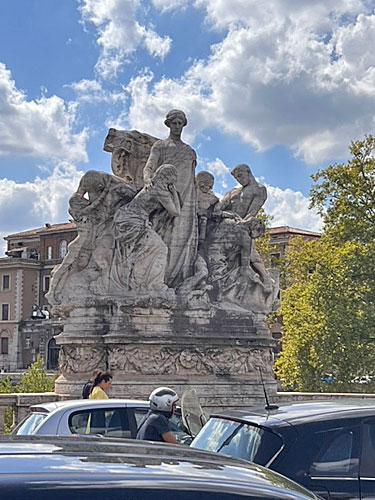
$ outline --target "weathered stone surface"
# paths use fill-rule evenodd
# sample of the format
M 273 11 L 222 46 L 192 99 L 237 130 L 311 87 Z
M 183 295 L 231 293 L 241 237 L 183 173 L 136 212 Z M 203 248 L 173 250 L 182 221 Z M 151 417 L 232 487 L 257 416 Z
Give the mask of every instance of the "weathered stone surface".
M 111 152 L 113 176 L 103 172 L 89 171 L 82 177 L 78 189 L 69 200 L 69 211 L 78 226 L 78 237 L 70 244 L 64 261 L 54 271 L 48 298 L 55 313 L 65 317 L 64 331 L 56 339 L 61 348 L 60 367 L 61 375 L 56 385 L 58 392 L 80 394 L 81 385 L 95 368 L 110 368 L 114 375 L 114 385 L 119 395 L 145 397 L 155 384 L 204 386 L 208 400 L 215 401 L 215 386 L 225 378 L 228 393 L 223 394 L 222 401 L 229 397 L 233 387 L 250 384 L 258 395 L 259 369 L 269 386 L 276 388 L 272 373 L 272 339 L 264 321 L 277 293 L 277 276 L 266 270 L 254 245 L 254 239 L 264 232 L 264 223 L 254 218 L 266 199 L 266 190 L 253 177 L 248 166 L 240 164 L 231 171 L 242 187 L 231 189 L 220 202 L 212 191 L 214 177 L 208 172 L 199 172 L 195 178 L 196 155 L 193 149 L 181 140 L 181 133 L 187 122 L 185 114 L 178 110 L 170 110 L 164 123 L 169 129 L 169 137 L 163 141 L 137 131 L 109 130 L 104 146 L 105 151 Z M 139 389 L 141 379 L 143 389 L 137 394 L 123 394 L 131 381 Z
M 117 130 L 110 127 L 103 147 L 104 151 L 111 152 L 111 167 L 113 174 L 127 181 L 132 181 L 140 190 L 144 185 L 144 179 L 143 170 L 149 156 L 151 147 L 155 143 L 157 139 L 147 134 L 141 133 L 135 130 L 129 131 Z

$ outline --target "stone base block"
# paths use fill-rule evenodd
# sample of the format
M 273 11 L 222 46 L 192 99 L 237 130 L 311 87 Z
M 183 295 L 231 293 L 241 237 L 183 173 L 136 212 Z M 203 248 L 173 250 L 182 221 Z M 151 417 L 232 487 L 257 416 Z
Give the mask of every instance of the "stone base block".
M 173 309 L 138 308 L 115 304 L 90 309 L 78 308 L 71 313 L 62 332 L 55 340 L 61 346 L 60 365 L 61 376 L 57 379 L 55 389 L 57 393 L 72 397 L 80 397 L 82 387 L 95 368 L 109 369 L 113 375 L 110 397 L 145 399 L 155 387 L 164 385 L 174 388 L 180 395 L 186 390 L 195 389 L 204 408 L 209 412 L 226 408 L 247 407 L 264 401 L 263 379 L 270 397 L 276 396 L 276 383 L 272 371 L 274 342 L 264 323 L 264 318 L 255 318 L 250 313 L 216 310 L 202 310 L 184 311 Z

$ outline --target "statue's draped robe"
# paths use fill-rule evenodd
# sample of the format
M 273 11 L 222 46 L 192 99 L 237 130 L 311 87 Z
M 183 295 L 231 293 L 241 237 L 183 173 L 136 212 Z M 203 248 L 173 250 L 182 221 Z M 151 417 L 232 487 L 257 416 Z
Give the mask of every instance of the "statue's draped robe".
M 163 164 L 173 164 L 177 171 L 177 179 L 175 186 L 179 194 L 181 205 L 181 215 L 177 217 L 172 217 L 164 210 L 154 215 L 152 222 L 154 230 L 159 234 L 169 249 L 166 277 L 166 283 L 170 286 L 175 286 L 182 282 L 185 278 L 191 275 L 197 248 L 197 197 L 195 183 L 195 177 L 196 155 L 194 150 L 189 146 L 181 141 L 174 141 L 170 139 L 156 141 L 152 148 L 144 170 L 145 179 L 150 178 L 157 168 Z
M 115 237 L 117 242 L 113 264 L 111 270 L 110 282 L 111 292 L 116 292 L 135 290 L 139 292 L 160 291 L 167 289 L 166 285 L 164 284 L 168 250 L 165 244 L 157 233 L 150 228 L 148 222 L 149 216 L 148 212 L 142 209 L 135 200 L 117 211 L 114 219 L 115 227 Z

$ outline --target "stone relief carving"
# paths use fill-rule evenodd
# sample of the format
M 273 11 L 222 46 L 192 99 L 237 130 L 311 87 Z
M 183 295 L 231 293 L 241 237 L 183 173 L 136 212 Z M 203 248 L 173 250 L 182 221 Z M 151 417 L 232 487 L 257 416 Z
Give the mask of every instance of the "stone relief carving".
M 86 344 L 81 346 L 69 345 L 71 346 L 62 346 L 59 355 L 59 370 L 67 374 L 88 373 L 92 373 L 93 370 L 99 367 L 106 367 L 107 353 L 103 347 L 97 346 L 91 346 Z
M 233 376 L 254 373 L 258 373 L 259 369 L 266 374 L 270 374 L 273 360 L 273 353 L 271 349 L 264 349 L 232 348 L 228 347 L 222 348 L 180 348 L 153 346 L 143 346 L 125 347 L 121 346 L 113 347 L 108 354 L 108 366 L 113 371 L 119 371 L 129 374 L 160 375 L 204 375 Z
M 235 166 L 231 173 L 241 185 L 226 193 L 221 200 L 213 193 L 214 177 L 210 172 L 199 172 L 195 177 L 196 157 L 195 151 L 180 139 L 187 120 L 183 111 L 173 109 L 166 115 L 165 124 L 169 131 L 168 138 L 161 140 L 140 132 L 110 129 L 104 143 L 104 150 L 112 153 L 111 167 L 114 175 L 93 171 L 86 172 L 69 202 L 69 211 L 77 225 L 78 237 L 70 244 L 63 263 L 54 270 L 50 290 L 47 297 L 51 305 L 61 309 L 88 304 L 111 296 L 136 305 L 150 297 L 167 307 L 194 309 L 221 308 L 265 313 L 270 310 L 277 291 L 277 279 L 266 270 L 253 242 L 264 230 L 264 225 L 255 217 L 267 197 L 266 189 L 256 181 L 248 165 L 242 164 Z

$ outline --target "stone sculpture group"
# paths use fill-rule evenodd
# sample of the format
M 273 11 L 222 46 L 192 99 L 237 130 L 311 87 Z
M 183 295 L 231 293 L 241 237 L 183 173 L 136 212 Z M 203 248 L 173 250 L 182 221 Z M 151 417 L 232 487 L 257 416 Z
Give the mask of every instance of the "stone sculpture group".
M 239 185 L 226 193 L 220 201 L 213 192 L 214 178 L 211 173 L 203 171 L 195 174 L 196 152 L 181 140 L 181 133 L 187 121 L 184 111 L 170 110 L 164 122 L 170 131 L 168 138 L 163 141 L 137 131 L 109 130 L 103 149 L 112 153 L 111 166 L 114 175 L 92 170 L 87 171 L 82 177 L 77 190 L 69 200 L 69 212 L 77 226 L 79 236 L 70 244 L 63 262 L 54 271 L 48 298 L 55 310 L 66 311 L 78 305 L 92 305 L 99 297 L 120 298 L 132 304 L 144 306 L 152 301 L 162 307 L 180 307 L 190 309 L 222 308 L 267 313 L 271 307 L 277 293 L 277 278 L 265 268 L 253 241 L 265 231 L 264 223 L 256 217 L 267 197 L 266 189 L 256 181 L 247 165 L 241 164 L 234 167 L 231 173 Z
M 277 277 L 265 269 L 253 241 L 264 232 L 264 223 L 256 216 L 267 198 L 266 189 L 255 180 L 247 164 L 237 165 L 231 172 L 239 184 L 220 199 L 213 193 L 214 176 L 206 171 L 196 173 L 196 155 L 193 149 L 181 140 L 181 133 L 188 120 L 182 111 L 170 110 L 164 122 L 171 132 L 165 141 L 140 132 L 109 129 L 103 149 L 111 154 L 112 174 L 90 170 L 82 176 L 77 191 L 70 197 L 69 210 L 79 234 L 70 244 L 63 262 L 54 270 L 48 297 L 54 315 L 58 315 L 63 323 L 63 332 L 55 338 L 60 348 L 59 364 L 60 374 L 54 387 L 58 393 L 79 396 L 82 385 L 98 366 L 110 369 L 114 377 L 113 390 L 118 397 L 146 398 L 156 384 L 170 386 L 180 393 L 191 387 L 197 390 L 203 406 L 213 409 L 251 404 L 262 397 L 261 373 L 269 392 L 275 393 L 276 385 L 272 372 L 274 343 L 265 320 L 277 293 Z

